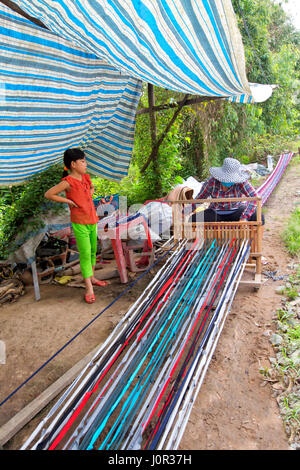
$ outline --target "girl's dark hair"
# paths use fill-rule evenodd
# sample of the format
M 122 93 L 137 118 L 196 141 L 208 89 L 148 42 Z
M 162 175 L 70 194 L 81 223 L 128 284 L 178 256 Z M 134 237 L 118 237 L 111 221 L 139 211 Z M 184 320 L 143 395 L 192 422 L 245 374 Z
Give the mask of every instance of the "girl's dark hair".
M 65 167 L 62 177 L 64 178 L 68 175 L 68 171 L 71 167 L 71 163 L 76 160 L 85 158 L 85 154 L 84 151 L 79 148 L 68 148 L 64 153 L 64 159 L 63 159 Z

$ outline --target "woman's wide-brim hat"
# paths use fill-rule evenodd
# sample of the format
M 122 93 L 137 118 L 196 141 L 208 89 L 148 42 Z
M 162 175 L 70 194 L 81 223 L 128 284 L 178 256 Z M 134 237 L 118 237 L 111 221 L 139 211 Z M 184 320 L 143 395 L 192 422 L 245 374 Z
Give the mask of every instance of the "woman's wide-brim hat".
M 225 158 L 224 162 L 222 167 L 211 167 L 209 170 L 212 176 L 216 179 L 221 182 L 230 183 L 242 183 L 249 179 L 250 175 L 248 171 L 244 169 L 242 164 L 237 160 L 233 158 Z

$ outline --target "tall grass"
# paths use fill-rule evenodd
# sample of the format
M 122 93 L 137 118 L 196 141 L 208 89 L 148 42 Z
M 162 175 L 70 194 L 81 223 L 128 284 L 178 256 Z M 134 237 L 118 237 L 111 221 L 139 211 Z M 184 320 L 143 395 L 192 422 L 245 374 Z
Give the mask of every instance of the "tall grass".
M 300 208 L 296 208 L 292 213 L 287 225 L 286 229 L 283 231 L 282 236 L 284 242 L 290 255 L 295 256 L 300 254 Z

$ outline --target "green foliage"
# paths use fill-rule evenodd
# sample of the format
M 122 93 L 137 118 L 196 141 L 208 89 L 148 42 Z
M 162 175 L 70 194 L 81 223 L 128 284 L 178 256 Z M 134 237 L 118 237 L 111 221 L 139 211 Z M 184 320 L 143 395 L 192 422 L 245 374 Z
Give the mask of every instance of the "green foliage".
M 45 191 L 56 184 L 60 181 L 63 169 L 62 165 L 55 165 L 35 176 L 28 182 L 19 186 L 0 188 L 0 259 L 6 259 L 8 255 L 13 248 L 12 243 L 17 234 L 24 233 L 28 228 L 35 230 L 43 226 L 41 216 L 51 210 L 54 214 L 59 213 L 62 209 L 62 205 L 48 201 L 44 197 Z
M 246 59 L 247 77 L 250 82 L 275 84 L 279 86 L 274 91 L 272 97 L 263 103 L 252 105 L 234 105 L 238 115 L 237 140 L 233 133 L 230 140 L 234 157 L 239 158 L 243 155 L 248 155 L 248 162 L 261 160 L 268 154 L 278 154 L 284 149 L 287 142 L 295 138 L 299 132 L 299 47 L 300 35 L 291 25 L 280 5 L 276 5 L 270 0 L 233 0 L 233 6 L 237 16 L 239 27 L 242 33 Z M 234 123 L 229 115 L 229 121 Z
M 282 237 L 291 256 L 297 256 L 300 252 L 300 208 L 296 208 L 293 212 L 288 222 L 287 226 L 282 235 Z
M 181 131 L 182 116 L 179 116 L 167 134 L 159 148 L 158 158 L 150 164 L 143 174 L 141 170 L 151 152 L 152 146 L 150 130 L 150 122 L 148 114 L 142 114 L 138 116 L 136 127 L 134 148 L 132 160 L 131 180 L 132 186 L 130 190 L 131 194 L 126 195 L 135 202 L 143 202 L 148 199 L 155 199 L 169 192 L 176 183 L 180 183 L 182 180 L 179 174 L 182 163 L 180 148 L 183 137 Z M 182 99 L 182 95 L 178 93 L 176 94 L 168 90 L 155 87 L 155 105 L 170 103 Z M 168 110 L 157 112 L 156 115 L 157 139 L 165 129 L 174 112 L 173 108 Z M 148 107 L 146 91 L 144 93 L 141 100 L 141 107 Z
M 293 307 L 291 300 L 296 298 L 299 299 L 299 295 L 300 271 L 299 265 L 297 271 L 290 276 L 288 282 L 285 287 L 283 294 L 286 295 L 287 288 L 294 294 L 290 297 L 287 297 L 282 308 L 277 310 L 276 321 L 276 334 L 280 336 L 281 340 L 275 347 L 276 358 L 270 358 L 273 368 L 268 370 L 268 375 L 273 383 L 278 381 L 282 386 L 283 391 L 276 398 L 289 440 L 290 446 L 299 443 L 300 433 L 300 399 L 298 391 L 299 367 L 300 335 L 300 324 L 297 315 L 297 308 Z

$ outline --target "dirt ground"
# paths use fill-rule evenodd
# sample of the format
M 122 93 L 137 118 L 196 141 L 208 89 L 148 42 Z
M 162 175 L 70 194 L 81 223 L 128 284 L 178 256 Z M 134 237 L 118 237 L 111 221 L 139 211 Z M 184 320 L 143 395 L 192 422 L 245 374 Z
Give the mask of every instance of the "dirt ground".
M 265 282 L 258 292 L 244 286 L 238 289 L 228 317 L 192 412 L 180 445 L 181 450 L 290 450 L 276 400 L 272 395 L 272 388 L 262 380 L 259 368 L 269 366 L 269 360 L 274 354 L 270 340 L 270 331 L 274 331 L 273 314 L 281 304 L 281 296 L 274 291 L 282 282 L 263 277 Z M 1 426 L 98 345 L 104 341 L 153 276 L 149 273 L 108 309 L 95 320 L 99 313 L 126 289 L 127 285 L 121 284 L 118 278 L 111 279 L 109 286 L 95 288 L 97 302 L 88 306 L 83 300 L 83 289 L 61 285 L 47 284 L 41 286 L 41 300 L 35 300 L 33 287 L 27 287 L 25 295 L 16 302 L 0 306 L 0 339 L 6 344 L 6 364 L 0 364 L 0 402 L 4 399 L 63 346 L 89 323 L 88 327 L 0 408 L 0 422 Z M 280 235 L 289 216 L 298 200 L 300 165 L 290 164 L 278 186 L 264 207 L 266 222 L 263 241 L 263 255 L 266 261 L 263 270 L 276 271 L 280 274 L 289 274 L 291 260 L 284 248 Z M 42 413 L 5 444 L 4 450 L 18 450 L 41 419 Z

